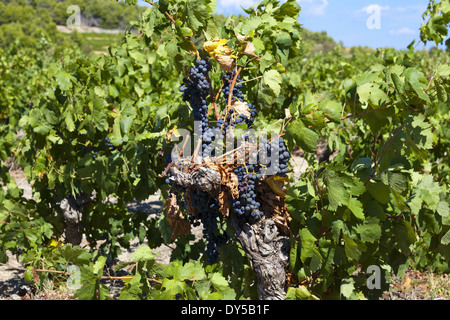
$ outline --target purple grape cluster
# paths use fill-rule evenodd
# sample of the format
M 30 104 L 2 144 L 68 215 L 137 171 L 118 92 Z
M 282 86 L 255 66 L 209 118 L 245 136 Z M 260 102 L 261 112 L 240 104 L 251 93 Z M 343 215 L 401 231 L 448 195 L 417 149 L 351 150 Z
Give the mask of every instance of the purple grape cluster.
M 231 85 L 235 75 L 235 71 L 228 71 L 222 76 L 223 84 L 222 88 L 222 92 L 224 95 L 226 101 L 227 101 L 229 96 Z M 240 82 L 240 76 L 238 75 L 236 82 L 234 86 L 232 96 L 232 100 L 237 100 L 242 101 L 244 100 L 244 96 L 241 90 L 242 86 Z
M 91 151 L 90 149 L 85 146 L 82 146 L 82 149 L 83 153 L 90 153 Z M 97 159 L 96 158 L 98 154 L 99 153 L 95 150 L 92 150 L 92 155 L 93 159 Z
M 194 225 L 199 225 L 199 220 L 203 225 L 203 237 L 206 242 L 206 248 L 205 253 L 206 261 L 212 264 L 218 262 L 219 253 L 217 248 L 225 244 L 228 239 L 227 234 L 220 234 L 218 227 L 219 211 L 219 206 L 217 198 L 214 198 L 207 193 L 196 189 L 191 196 L 191 203 L 193 207 L 197 209 L 197 215 L 191 218 L 191 223 Z
M 250 165 L 246 167 L 244 165 L 234 169 L 239 181 L 239 197 L 237 200 L 233 201 L 232 206 L 238 215 L 247 217 L 252 218 L 256 220 L 263 217 L 263 213 L 260 209 L 261 204 L 256 198 L 257 194 L 258 180 L 261 179 L 261 174 L 258 173 L 257 166 Z
M 109 150 L 113 150 L 114 148 L 114 146 L 111 141 L 109 137 L 106 137 L 105 140 L 106 142 L 105 143 Z
M 203 131 L 207 128 L 209 123 L 207 114 L 208 108 L 207 97 L 210 93 L 211 86 L 207 76 L 209 71 L 212 69 L 208 59 L 197 59 L 194 67 L 189 70 L 188 74 L 184 77 L 183 82 L 179 89 L 183 94 L 183 101 L 188 102 L 192 108 L 195 121 L 201 121 Z
M 235 127 L 240 124 L 246 124 L 248 129 L 252 126 L 255 118 L 258 113 L 255 106 L 251 104 L 247 104 L 250 112 L 250 116 L 243 114 L 244 113 L 238 114 L 232 109 L 229 109 L 228 113 L 225 118 L 225 120 L 219 120 L 217 125 L 222 129 L 222 133 L 225 135 L 227 131 L 230 127 Z M 228 99 L 230 91 L 231 84 L 234 78 L 235 72 L 229 71 L 221 77 L 224 82 L 222 89 L 224 96 L 225 103 L 228 103 Z M 241 90 L 242 85 L 240 82 L 240 77 L 238 74 L 237 80 L 233 89 L 232 100 L 244 101 L 244 96 Z
M 183 101 L 188 102 L 192 109 L 195 121 L 201 121 L 202 147 L 200 153 L 202 157 L 214 156 L 214 145 L 222 140 L 229 130 L 241 124 L 246 124 L 248 129 L 251 128 L 258 113 L 254 105 L 248 103 L 249 114 L 238 113 L 230 108 L 224 119 L 219 119 L 216 128 L 210 127 L 207 115 L 208 109 L 207 98 L 211 91 L 211 86 L 208 76 L 211 66 L 208 59 L 199 59 L 184 78 L 179 90 L 183 93 Z M 257 164 L 241 165 L 233 170 L 238 178 L 239 197 L 231 202 L 234 213 L 250 222 L 259 221 L 264 215 L 261 209 L 261 203 L 258 197 L 258 185 L 260 180 L 265 177 L 262 173 L 262 149 L 269 158 L 273 153 L 278 155 L 274 170 L 277 176 L 285 176 L 289 170 L 288 165 L 290 155 L 283 140 L 279 138 L 271 142 L 266 139 L 262 140 L 259 145 L 259 152 L 255 151 Z M 221 232 L 218 226 L 220 219 L 219 200 L 203 190 L 194 189 L 190 198 L 191 204 L 197 211 L 197 215 L 189 217 L 192 226 L 203 225 L 203 237 L 206 242 L 205 258 L 208 263 L 217 263 L 219 255 L 218 248 L 228 240 L 226 233 Z M 169 197 L 176 193 L 179 205 L 186 202 L 185 195 L 187 190 L 175 184 L 169 174 L 166 183 L 170 185 Z M 235 76 L 235 72 L 228 72 L 222 76 L 223 83 L 222 91 L 226 104 L 230 93 L 231 84 Z M 242 86 L 240 78 L 238 75 L 232 94 L 232 100 L 244 102 L 244 96 L 241 90 Z M 165 162 L 169 163 L 176 160 L 168 157 Z M 245 137 L 249 140 L 249 132 Z M 271 163 L 264 163 L 269 167 Z M 217 134 L 217 128 L 221 129 Z
M 270 142 L 266 139 L 262 139 L 259 145 L 259 149 L 258 162 L 264 157 L 272 158 L 272 155 L 278 155 L 277 162 L 276 160 L 274 164 L 271 160 L 266 164 L 274 173 L 274 175 L 284 177 L 289 171 L 288 165 L 289 165 L 290 156 L 291 156 L 283 139 L 282 138 L 278 138 Z

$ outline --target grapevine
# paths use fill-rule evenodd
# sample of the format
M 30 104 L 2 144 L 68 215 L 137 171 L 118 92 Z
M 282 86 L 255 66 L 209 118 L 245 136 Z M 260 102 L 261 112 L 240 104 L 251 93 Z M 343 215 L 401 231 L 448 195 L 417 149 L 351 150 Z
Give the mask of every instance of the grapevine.
M 215 1 L 199 0 L 153 2 L 134 25 L 138 33 L 128 31 L 104 55 L 88 56 L 75 47 L 59 48 L 44 38 L 33 50 L 14 44 L 0 53 L 0 263 L 6 263 L 11 252 L 24 264 L 25 279 L 41 289 L 48 279 L 59 285 L 74 274 L 68 266 L 77 266 L 83 282 L 74 297 L 80 299 L 111 299 L 105 280 L 123 280 L 119 299 L 377 299 L 389 286 L 389 274 L 399 276 L 409 268 L 449 272 L 450 237 L 448 169 L 450 72 L 448 54 L 441 50 L 417 51 L 412 43 L 404 52 L 391 49 L 342 48 L 339 44 L 322 54 L 316 54 L 299 23 L 299 2 L 264 0 L 245 10 L 247 17 L 231 16 L 224 21 L 214 15 Z M 421 41 L 444 42 L 450 11 L 446 1 L 430 1 L 421 30 Z M 152 214 L 127 208 L 132 201 L 145 201 L 156 194 L 164 206 Z M 31 187 L 31 196 L 25 197 L 9 170 L 19 166 Z M 377 265 L 386 276 L 381 279 L 382 287 L 375 290 L 368 285 L 368 270 Z M 163 245 L 172 250 L 168 266 L 157 263 L 153 250 Z M 140 245 L 129 261 L 113 265 L 123 249 L 130 249 L 134 238 Z M 202 239 L 195 239 L 192 227 L 202 229 Z M 300 155 L 307 168 L 301 171 L 296 164 Z M 128 276 L 113 274 L 120 271 Z
M 209 59 L 196 59 L 194 67 L 190 68 L 179 89 L 182 93 L 184 102 L 188 102 L 193 114 L 194 121 L 201 121 L 201 150 L 198 155 L 207 163 L 216 156 L 213 142 L 221 141 L 240 124 L 246 124 L 246 131 L 251 128 L 258 113 L 254 105 L 245 102 L 246 110 L 235 111 L 233 107 L 223 109 L 229 111 L 224 113 L 224 117 L 217 119 L 217 127 L 220 131 L 216 137 L 215 126 L 209 126 L 208 111 L 209 107 L 207 101 L 209 94 L 213 92 L 208 73 L 212 67 Z M 198 221 L 202 221 L 203 231 L 203 236 L 206 242 L 206 261 L 213 263 L 218 262 L 219 253 L 218 249 L 227 242 L 227 234 L 221 234 L 217 226 L 221 208 L 218 202 L 218 198 L 194 186 L 188 187 L 176 183 L 173 170 L 169 167 L 175 167 L 186 174 L 187 167 L 182 168 L 182 163 L 191 163 L 188 158 L 177 162 L 167 161 L 168 167 L 165 171 L 168 177 L 165 182 L 171 185 L 169 197 L 176 197 L 176 203 L 178 207 L 183 206 L 192 208 L 188 218 L 194 225 L 198 225 Z M 232 165 L 228 173 L 237 177 L 238 185 L 227 195 L 231 204 L 231 209 L 234 213 L 250 222 L 261 220 L 264 216 L 258 194 L 259 185 L 263 179 L 260 169 L 261 165 L 259 161 L 261 155 L 266 153 L 269 159 L 273 154 L 279 154 L 278 159 L 281 163 L 274 164 L 275 175 L 284 176 L 289 172 L 288 165 L 290 155 L 282 138 L 276 138 L 272 144 L 265 139 L 260 145 L 265 152 L 257 152 L 256 164 Z M 233 78 L 240 82 L 240 77 L 233 72 L 227 72 L 220 78 L 223 82 L 221 86 L 223 95 L 223 100 L 226 105 L 231 95 L 234 101 L 244 102 L 245 98 L 240 88 L 242 87 L 240 83 L 234 86 L 232 95 L 230 89 Z M 248 143 L 249 135 L 245 132 L 244 138 Z M 272 163 L 269 161 L 264 167 L 271 167 Z M 238 197 L 230 196 L 234 192 Z M 248 154 L 244 154 L 244 158 L 248 158 Z M 244 112 L 248 112 L 247 116 Z

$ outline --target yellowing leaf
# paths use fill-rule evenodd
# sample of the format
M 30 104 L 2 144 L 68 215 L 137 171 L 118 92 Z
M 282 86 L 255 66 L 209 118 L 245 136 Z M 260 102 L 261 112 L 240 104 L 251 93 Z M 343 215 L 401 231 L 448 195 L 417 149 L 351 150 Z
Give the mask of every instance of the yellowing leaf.
M 218 40 L 208 41 L 204 43 L 203 49 L 209 53 L 209 55 L 215 59 L 225 71 L 231 71 L 235 66 L 234 60 L 238 56 L 233 55 L 233 51 L 230 47 L 225 45 L 229 40 L 223 39 Z
M 225 44 L 229 41 L 225 39 L 219 39 L 221 40 L 206 41 L 203 46 L 204 50 L 208 51 L 206 52 L 211 52 L 215 50 L 220 46 L 226 45 Z
M 281 181 L 277 179 L 276 181 L 273 176 L 270 177 L 265 180 L 272 190 L 274 192 L 278 195 L 282 197 L 285 197 L 285 193 L 283 189 L 284 187 L 284 183 Z
M 210 56 L 215 58 L 215 56 L 220 55 L 218 56 L 223 55 L 230 56 L 234 58 L 236 58 L 236 56 L 232 56 L 232 49 L 228 46 L 224 45 L 229 41 L 225 39 L 219 39 L 221 40 L 206 41 L 203 47 L 205 51 L 207 51 L 210 55 Z
M 274 178 L 273 176 L 274 180 L 279 181 L 289 182 L 289 178 L 287 176 L 283 177 L 279 176 L 274 176 Z
M 64 246 L 65 244 L 64 242 L 57 240 L 54 239 L 50 240 L 50 241 L 48 245 L 50 247 L 54 247 L 53 251 L 56 251 L 60 246 Z

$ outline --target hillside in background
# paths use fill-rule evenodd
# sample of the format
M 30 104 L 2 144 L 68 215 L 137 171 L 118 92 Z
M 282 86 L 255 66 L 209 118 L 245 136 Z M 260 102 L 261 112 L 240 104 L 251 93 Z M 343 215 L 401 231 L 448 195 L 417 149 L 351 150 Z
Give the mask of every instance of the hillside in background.
M 1 12 L 20 7 L 31 7 L 40 12 L 44 9 L 56 25 L 65 25 L 69 16 L 74 12 L 67 9 L 74 4 L 80 8 L 81 20 L 82 25 L 93 27 L 98 27 L 106 29 L 124 29 L 128 26 L 130 21 L 137 20 L 141 12 L 145 10 L 144 7 L 128 5 L 122 2 L 113 1 L 91 0 L 4 0 L 0 1 L 6 6 L 2 8 Z
M 69 43 L 77 45 L 86 52 L 104 52 L 110 42 L 118 39 L 120 37 L 111 35 L 106 30 L 114 30 L 120 32 L 130 25 L 130 21 L 137 21 L 141 13 L 145 11 L 147 7 L 130 5 L 114 0 L 4 0 L 0 0 L 0 47 L 4 48 L 15 42 L 20 41 L 21 46 L 28 47 L 33 46 L 44 37 L 60 46 L 64 46 Z M 303 29 L 303 37 L 306 51 L 311 54 L 320 53 L 326 53 L 333 49 L 338 43 L 328 35 L 326 31 L 318 32 Z M 68 19 L 74 13 L 68 8 L 73 5 L 80 7 L 80 24 L 87 29 L 80 32 L 89 34 L 77 35 L 76 33 L 60 32 L 67 24 Z M 226 23 L 227 17 L 221 14 L 214 14 L 217 25 Z M 370 51 L 377 48 L 361 48 Z M 450 43 L 446 41 L 447 51 Z M 239 19 L 244 19 L 244 16 L 239 16 Z M 348 53 L 351 48 L 347 48 Z
M 139 15 L 145 8 L 137 6 L 132 6 L 122 3 L 114 1 L 88 0 L 73 0 L 69 1 L 53 0 L 2 0 L 0 3 L 0 47 L 6 47 L 16 41 L 20 41 L 22 46 L 32 46 L 39 42 L 42 36 L 58 44 L 62 44 L 67 41 L 76 43 L 88 51 L 89 51 L 89 43 L 83 42 L 83 38 L 75 35 L 68 36 L 57 31 L 57 25 L 66 25 L 68 19 L 74 12 L 68 9 L 70 5 L 77 5 L 80 9 L 80 15 L 81 25 L 89 27 L 96 27 L 106 29 L 117 29 L 122 30 L 129 26 L 130 22 L 138 19 Z
M 5 47 L 15 41 L 19 41 L 24 46 L 33 46 L 44 36 L 57 44 L 61 44 L 67 41 L 78 45 L 86 52 L 104 52 L 110 43 L 120 38 L 107 32 L 102 32 L 101 29 L 116 30 L 124 30 L 132 21 L 137 20 L 146 7 L 132 6 L 117 1 L 87 0 L 0 0 L 0 47 Z M 321 52 L 325 53 L 333 49 L 337 44 L 325 31 L 319 32 L 314 32 L 304 29 L 303 36 L 308 49 L 312 53 Z M 69 32 L 58 32 L 65 28 L 68 19 L 74 12 L 67 9 L 72 5 L 79 5 L 81 25 L 88 30 L 81 35 L 75 33 L 68 36 Z M 217 13 L 215 17 L 218 25 L 225 23 L 227 17 Z

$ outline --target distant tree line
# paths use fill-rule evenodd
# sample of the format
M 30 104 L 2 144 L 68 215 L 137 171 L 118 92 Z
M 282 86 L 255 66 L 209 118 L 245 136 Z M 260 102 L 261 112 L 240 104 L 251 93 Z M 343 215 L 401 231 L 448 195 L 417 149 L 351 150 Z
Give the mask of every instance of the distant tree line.
M 23 6 L 30 6 L 38 10 L 45 9 L 55 24 L 62 25 L 66 24 L 67 19 L 71 13 L 66 12 L 70 5 L 77 5 L 80 9 L 82 24 L 89 26 L 94 26 L 107 29 L 123 29 L 127 27 L 130 21 L 138 19 L 140 13 L 145 9 L 144 7 L 127 5 L 123 2 L 119 2 L 114 0 L 107 1 L 103 0 L 0 0 L 6 5 L 11 3 Z
M 306 46 L 308 46 L 311 53 L 320 53 L 318 52 L 326 53 L 333 49 L 337 44 L 334 39 L 329 36 L 326 31 L 316 32 L 305 29 L 302 29 L 302 36 L 305 42 Z
M 106 29 L 124 29 L 129 25 L 130 21 L 137 20 L 144 7 L 126 5 L 125 3 L 112 0 L 108 1 L 102 0 L 0 0 L 0 47 L 4 47 L 15 41 L 20 40 L 21 45 L 26 46 L 32 46 L 43 37 L 50 39 L 56 42 L 60 41 L 62 37 L 56 30 L 56 25 L 65 25 L 72 12 L 67 12 L 69 5 L 77 5 L 80 9 L 81 21 L 82 25 L 99 27 Z
M 12 1 L 0 1 L 0 47 L 4 47 L 7 46 L 13 42 L 20 40 L 21 45 L 26 46 L 30 46 L 43 36 L 54 39 L 56 34 L 56 25 L 53 21 L 48 11 L 44 9 L 31 6 L 24 0 L 16 0 Z

